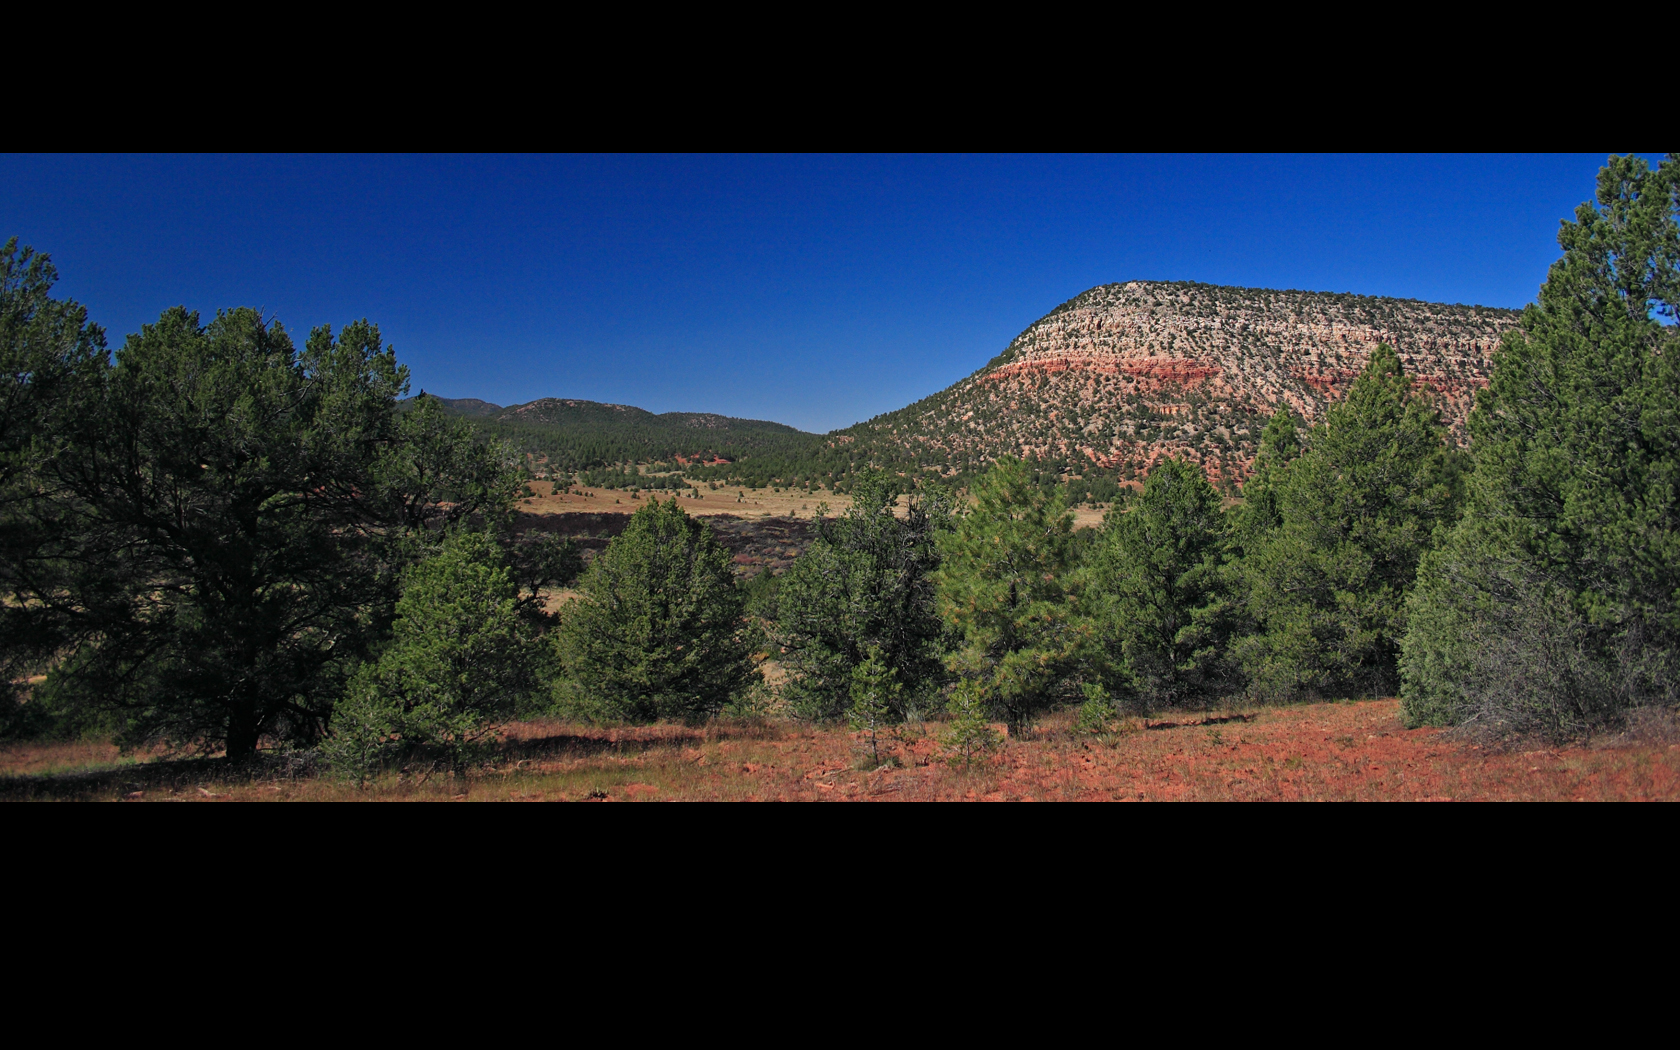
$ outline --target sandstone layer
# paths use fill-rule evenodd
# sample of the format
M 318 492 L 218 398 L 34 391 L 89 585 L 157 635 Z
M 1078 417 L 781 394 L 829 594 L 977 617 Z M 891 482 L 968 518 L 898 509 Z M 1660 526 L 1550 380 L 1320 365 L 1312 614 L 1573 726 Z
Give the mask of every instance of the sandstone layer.
M 1130 282 L 1097 287 L 1065 303 L 1021 333 L 986 367 L 938 394 L 850 429 L 845 436 L 873 444 L 888 442 L 957 468 L 976 468 L 1000 454 L 1068 460 L 1071 470 L 1088 463 L 1138 477 L 1166 455 L 1200 461 L 1213 478 L 1239 482 L 1250 467 L 1264 421 L 1281 405 L 1311 424 L 1344 394 L 1378 342 L 1393 346 L 1421 392 L 1437 407 L 1455 442 L 1462 443 L 1476 391 L 1485 386 L 1500 338 L 1520 323 L 1519 311 L 1345 294 L 1231 288 L 1190 283 Z

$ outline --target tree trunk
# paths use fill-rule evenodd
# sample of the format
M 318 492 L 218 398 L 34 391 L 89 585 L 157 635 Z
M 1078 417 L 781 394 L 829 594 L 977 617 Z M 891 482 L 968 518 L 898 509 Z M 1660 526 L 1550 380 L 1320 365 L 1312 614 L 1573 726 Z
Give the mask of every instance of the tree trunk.
M 254 755 L 259 737 L 259 725 L 255 712 L 245 705 L 240 705 L 231 713 L 226 734 L 226 757 L 230 763 L 241 763 L 247 761 Z

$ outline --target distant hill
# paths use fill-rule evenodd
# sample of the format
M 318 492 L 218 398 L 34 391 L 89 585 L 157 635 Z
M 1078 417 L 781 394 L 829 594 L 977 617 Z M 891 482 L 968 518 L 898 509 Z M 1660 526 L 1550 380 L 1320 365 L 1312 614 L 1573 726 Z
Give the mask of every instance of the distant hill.
M 682 459 L 689 477 L 759 484 L 841 485 L 859 469 L 873 466 L 915 478 L 958 480 L 973 475 L 1005 453 L 1034 461 L 1044 484 L 1074 476 L 1102 480 L 1101 492 L 1112 493 L 1113 483 L 1142 477 L 1165 456 L 1200 462 L 1215 481 L 1234 486 L 1247 476 L 1265 420 L 1282 405 L 1311 424 L 1343 396 L 1378 342 L 1388 342 L 1439 409 L 1454 441 L 1462 443 L 1475 392 L 1485 386 L 1499 339 L 1521 321 L 1519 311 L 1347 294 L 1238 288 L 1191 283 L 1138 281 L 1100 286 L 1062 304 L 1016 336 L 1002 352 L 966 379 L 904 408 L 820 437 L 781 424 L 698 413 L 653 414 L 634 407 L 549 398 L 503 409 L 470 399 L 446 403 L 569 471 L 616 463 Z
M 1312 423 L 1341 398 L 1377 343 L 1388 342 L 1435 403 L 1459 443 L 1477 390 L 1486 385 L 1494 351 L 1504 333 L 1519 324 L 1519 311 L 1346 294 L 1236 288 L 1181 282 L 1129 282 L 1091 289 L 1034 322 L 982 369 L 938 394 L 829 436 L 832 443 L 858 445 L 871 459 L 894 460 L 900 469 L 974 471 L 1004 453 L 1061 464 L 1067 471 L 1112 470 L 1125 477 L 1140 476 L 1164 456 L 1186 457 L 1203 464 L 1212 477 L 1238 481 L 1247 474 L 1264 420 L 1281 405 Z
M 673 412 L 654 414 L 638 407 L 572 399 L 550 398 L 504 407 L 475 399 L 437 399 L 451 411 L 474 419 L 486 430 L 504 438 L 545 463 L 547 469 L 574 472 L 612 464 L 660 462 L 724 465 L 769 455 L 781 460 L 796 458 L 820 443 L 821 437 L 775 422 L 734 418 L 712 413 Z
M 438 397 L 437 399 L 444 407 L 457 414 L 475 418 L 483 418 L 491 416 L 501 411 L 503 407 L 474 398 L 451 399 Z

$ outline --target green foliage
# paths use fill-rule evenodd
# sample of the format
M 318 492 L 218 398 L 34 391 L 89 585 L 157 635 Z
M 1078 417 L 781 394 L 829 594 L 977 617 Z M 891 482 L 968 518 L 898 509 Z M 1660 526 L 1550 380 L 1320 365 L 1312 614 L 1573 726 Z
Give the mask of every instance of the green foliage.
M 850 685 L 851 704 L 848 714 L 850 728 L 861 735 L 863 748 L 872 768 L 881 765 L 880 736 L 896 712 L 902 709 L 901 693 L 903 688 L 894 671 L 883 659 L 879 648 L 872 645 L 865 660 L 852 669 Z
M 1128 512 L 1110 514 L 1087 567 L 1089 604 L 1111 664 L 1141 710 L 1216 698 L 1231 687 L 1234 671 L 1224 656 L 1230 636 L 1231 609 L 1224 595 L 1221 566 L 1224 531 L 1219 497 L 1198 465 L 1171 459 L 1155 468 Z
M 337 764 L 361 777 L 383 763 L 417 754 L 434 754 L 459 773 L 503 722 L 529 703 L 538 686 L 538 647 L 532 618 L 523 614 L 517 588 L 501 547 L 485 532 L 458 531 L 438 551 L 405 572 L 390 644 L 352 677 L 332 717 L 328 752 Z
M 713 716 L 759 677 L 751 662 L 743 617 L 743 596 L 734 583 L 730 556 L 703 521 L 688 517 L 674 501 L 651 500 L 633 514 L 626 528 L 590 565 L 579 582 L 580 597 L 563 608 L 556 642 L 561 671 L 556 698 L 566 710 L 589 717 L 644 722 L 665 718 L 701 719 Z
M 1086 699 L 1078 711 L 1073 728 L 1076 733 L 1098 735 L 1109 732 L 1120 716 L 1120 712 L 1112 696 L 1101 683 L 1087 683 L 1082 687 Z
M 1072 519 L 1059 489 L 1050 494 L 1034 484 L 1020 461 L 1005 457 L 974 486 L 975 507 L 939 540 L 944 560 L 937 575 L 940 605 L 946 619 L 961 633 L 962 647 L 950 660 L 952 671 L 979 681 L 1014 733 L 1024 729 L 1036 714 L 1068 696 L 1091 650 L 1092 629 L 1082 618 L 1081 583 L 1075 574 Z
M 787 651 L 784 660 L 790 671 L 789 691 L 797 710 L 810 718 L 833 719 L 843 715 L 849 704 L 854 671 L 873 652 L 907 689 L 893 692 L 889 717 L 900 721 L 940 683 L 945 629 L 939 613 L 933 575 L 940 562 L 936 536 L 950 525 L 949 503 L 938 497 L 912 499 L 903 519 L 893 515 L 897 488 L 881 475 L 865 475 L 854 485 L 854 505 L 839 519 L 825 519 L 819 509 L 816 539 L 776 582 L 777 639 Z
M 108 363 L 103 330 L 88 322 L 85 307 L 51 297 L 57 274 L 48 256 L 21 248 L 14 237 L 0 249 L 0 739 L 37 734 L 51 728 L 40 703 L 24 704 L 15 683 L 44 668 L 71 634 L 63 616 L 46 616 L 28 606 L 28 595 L 55 589 L 64 571 L 52 555 L 65 524 L 62 512 L 50 508 L 40 499 L 43 480 L 35 464 L 54 462 L 63 452 L 66 434 L 89 413 L 97 396 L 99 376 Z
M 990 724 L 989 715 L 992 704 L 988 701 L 985 686 L 977 680 L 969 679 L 958 682 L 946 706 L 950 717 L 941 740 L 942 752 L 949 765 L 970 768 L 975 760 L 991 755 L 1002 746 L 1002 738 Z
M 1394 352 L 1380 344 L 1342 402 L 1304 438 L 1302 453 L 1270 473 L 1257 497 L 1276 501 L 1271 511 L 1258 499 L 1254 517 L 1245 514 L 1244 555 L 1238 578 L 1255 631 L 1235 647 L 1255 693 L 1267 697 L 1391 694 L 1397 686 L 1398 645 L 1406 630 L 1406 598 L 1414 582 L 1419 560 L 1456 517 L 1459 481 L 1438 418 L 1415 393 Z M 1275 514 L 1276 526 L 1260 533 L 1261 514 Z M 1279 420 L 1279 452 L 1288 448 Z
M 510 463 L 491 446 L 473 445 L 463 423 L 420 410 L 399 421 L 392 408 L 407 378 L 371 324 L 315 330 L 300 353 L 282 327 L 245 308 L 221 313 L 208 325 L 178 307 L 129 338 L 113 363 L 92 354 L 76 412 L 60 414 L 26 464 L 33 494 L 15 513 L 39 542 L 6 555 L 14 607 L 31 637 L 53 639 L 65 657 L 37 693 L 42 703 L 70 722 L 116 719 L 122 744 L 225 749 L 231 759 L 248 757 L 264 736 L 306 746 L 320 737 L 347 676 L 391 623 L 400 571 L 425 551 L 436 525 L 475 516 L 500 522 L 518 484 Z
M 1680 435 L 1680 331 L 1673 325 L 1680 302 L 1680 156 L 1670 154 L 1654 172 L 1638 157 L 1612 157 L 1599 175 L 1595 202 L 1583 203 L 1558 234 L 1563 253 L 1523 318 L 1522 330 L 1506 336 L 1471 421 L 1473 465 L 1465 515 L 1442 550 L 1426 562 L 1413 600 L 1402 669 L 1404 712 L 1410 724 L 1474 723 L 1488 733 L 1575 737 L 1614 723 L 1634 707 L 1680 703 Z
M 1234 555 L 1239 557 L 1246 551 L 1259 548 L 1270 534 L 1282 526 L 1282 518 L 1278 503 L 1277 488 L 1288 467 L 1301 452 L 1299 432 L 1294 418 L 1287 409 L 1280 408 L 1268 421 L 1262 433 L 1252 473 L 1242 488 L 1242 505 L 1234 512 L 1231 530 Z

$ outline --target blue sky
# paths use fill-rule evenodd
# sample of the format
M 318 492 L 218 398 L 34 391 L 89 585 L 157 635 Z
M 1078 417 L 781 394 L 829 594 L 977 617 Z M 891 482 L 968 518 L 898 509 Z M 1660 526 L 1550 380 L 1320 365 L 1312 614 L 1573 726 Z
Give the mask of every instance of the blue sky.
M 1337 291 L 1514 307 L 1530 302 L 1556 252 L 1557 223 L 1590 195 L 1603 154 L 1475 157 L 27 157 L 0 156 L 0 241 L 12 235 L 52 255 L 61 272 L 60 293 L 84 302 L 116 345 L 167 307 L 260 306 L 301 339 L 312 325 L 373 319 L 412 371 L 416 390 L 509 403 L 552 395 L 771 419 L 822 432 L 900 407 L 973 371 L 1052 307 L 1096 284 L 1142 278 Z

